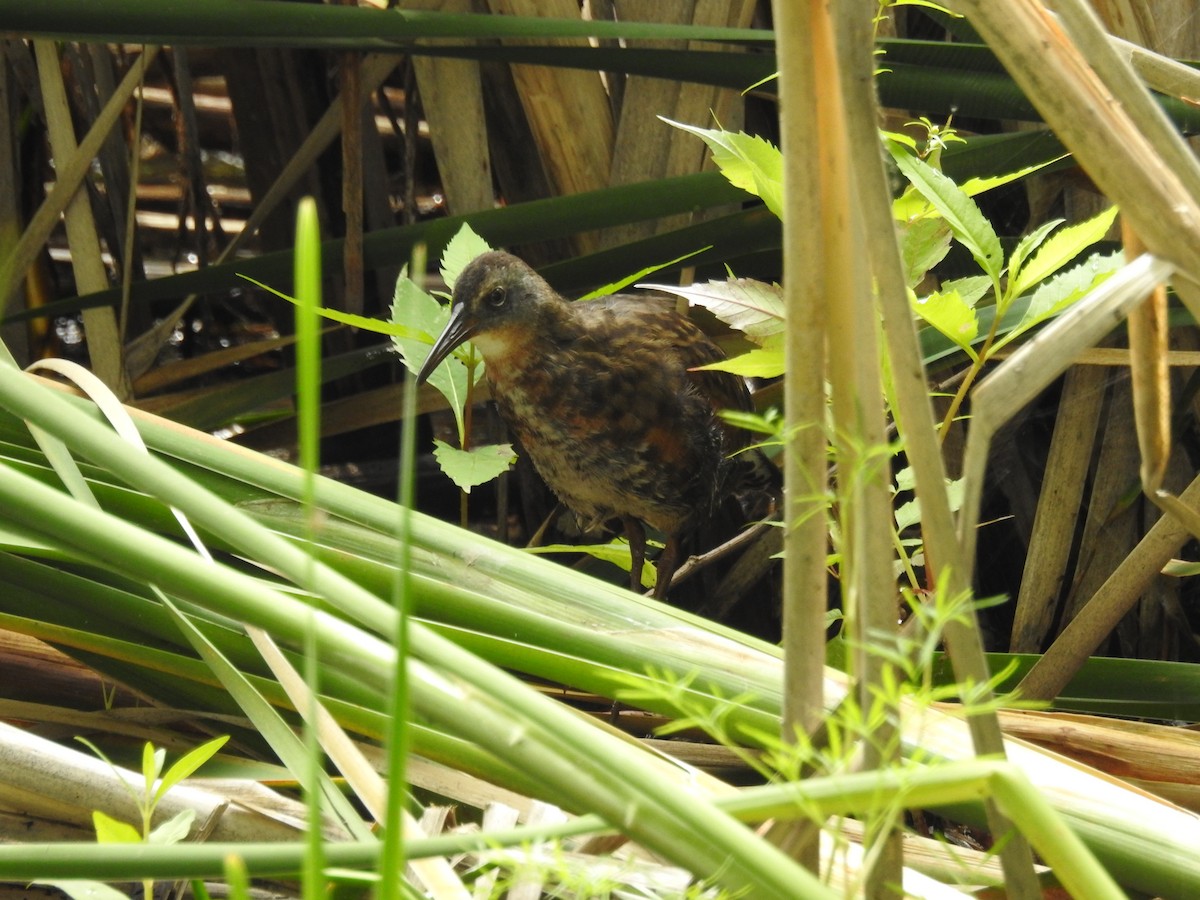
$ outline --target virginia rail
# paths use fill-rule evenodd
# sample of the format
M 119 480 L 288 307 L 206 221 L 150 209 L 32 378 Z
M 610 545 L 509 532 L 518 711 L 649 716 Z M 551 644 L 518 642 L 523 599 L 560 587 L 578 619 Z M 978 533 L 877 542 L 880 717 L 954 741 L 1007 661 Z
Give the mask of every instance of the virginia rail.
M 632 558 L 631 586 L 638 591 L 645 552 L 644 522 L 668 538 L 657 564 L 656 598 L 664 598 L 681 555 L 681 539 L 708 519 L 728 492 L 733 465 L 729 455 L 746 445 L 746 433 L 727 425 L 717 415 L 718 409 L 751 409 L 745 381 L 733 374 L 692 369 L 725 358 L 723 352 L 667 298 L 617 295 L 570 303 L 520 259 L 503 251 L 479 255 L 461 272 L 454 286 L 449 322 L 433 346 L 417 377 L 419 384 L 459 345 L 470 339 L 486 361 L 486 377 L 502 418 L 553 493 L 588 527 L 620 518 L 630 543 Z

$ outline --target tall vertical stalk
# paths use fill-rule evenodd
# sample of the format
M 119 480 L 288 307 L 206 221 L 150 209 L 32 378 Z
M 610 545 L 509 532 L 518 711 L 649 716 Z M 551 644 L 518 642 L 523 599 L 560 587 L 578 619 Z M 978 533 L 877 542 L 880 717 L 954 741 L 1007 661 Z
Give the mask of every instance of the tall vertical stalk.
M 809 13 L 801 5 L 785 0 L 773 3 L 780 65 L 781 133 L 784 156 L 785 215 L 783 224 L 784 294 L 789 326 L 786 339 L 785 410 L 790 448 L 785 458 L 784 543 L 784 642 L 786 658 L 784 716 L 785 737 L 797 730 L 813 731 L 821 720 L 826 580 L 826 528 L 825 523 L 826 447 L 824 429 L 825 310 L 819 300 L 824 289 L 820 229 L 810 217 L 812 201 L 820 192 L 819 174 L 804 151 L 817 141 L 817 126 L 805 106 L 816 93 L 816 75 L 808 53 Z
M 816 93 L 817 73 L 808 48 L 811 10 L 791 0 L 775 0 L 774 4 L 781 112 L 781 142 L 784 155 L 783 286 L 788 328 L 785 345 L 784 402 L 789 451 L 784 455 L 784 493 L 783 640 L 785 660 L 782 728 L 784 740 L 794 740 L 798 732 L 813 733 L 822 723 L 826 593 L 826 461 L 824 373 L 826 321 L 823 303 L 824 270 L 820 264 L 822 237 L 818 223 L 810 215 L 812 202 L 822 189 L 819 175 L 805 149 L 815 145 L 820 131 L 808 108 Z M 819 860 L 817 843 L 810 841 L 796 853 L 800 862 L 816 872 Z
M 890 469 L 883 451 L 886 438 L 876 322 L 869 268 L 861 264 L 864 224 L 859 189 L 852 177 L 853 160 L 868 149 L 852 142 L 848 122 L 854 82 L 871 82 L 871 39 L 869 9 L 857 5 L 813 6 L 810 34 L 813 64 L 824 73 L 824 85 L 813 101 L 819 143 L 815 150 L 822 182 L 816 219 L 823 230 L 820 264 L 825 272 L 823 301 L 827 317 L 828 374 L 831 390 L 835 455 L 838 463 L 837 494 L 842 530 L 843 609 L 856 646 L 853 661 L 860 708 L 870 710 L 884 675 L 884 659 L 870 650 L 873 640 L 896 627 L 896 591 L 892 570 Z M 895 896 L 901 881 L 902 856 L 893 821 L 884 821 L 864 835 L 869 857 L 864 894 L 869 897 Z M 884 722 L 863 746 L 863 765 L 880 769 L 896 761 L 896 724 Z
M 970 590 L 970 568 L 958 539 L 946 490 L 947 480 L 911 310 L 889 201 L 889 189 L 878 143 L 879 113 L 865 18 L 844 13 L 838 20 L 842 52 L 837 57 L 842 68 L 851 181 L 858 188 L 854 200 L 860 205 L 863 243 L 880 308 L 896 403 L 907 461 L 913 469 L 922 506 L 922 527 L 929 570 L 939 574 L 941 588 L 956 597 Z M 995 834 L 1013 834 L 1000 852 L 1007 882 L 1016 896 L 1038 895 L 1028 843 L 997 810 L 994 803 L 987 802 L 988 823 Z M 956 621 L 946 625 L 946 639 L 958 681 L 982 684 L 989 676 L 977 623 Z M 1003 738 L 994 713 L 979 713 L 968 719 L 975 751 L 980 754 L 1004 754 Z M 876 606 L 873 626 L 890 630 L 894 623 L 883 621 L 884 610 Z

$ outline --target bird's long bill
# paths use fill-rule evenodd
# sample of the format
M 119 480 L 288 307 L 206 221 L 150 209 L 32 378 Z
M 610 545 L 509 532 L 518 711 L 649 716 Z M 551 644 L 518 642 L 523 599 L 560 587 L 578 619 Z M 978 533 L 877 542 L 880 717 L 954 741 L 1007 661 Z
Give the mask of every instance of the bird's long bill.
M 466 310 L 466 304 L 459 303 L 452 306 L 450 318 L 441 334 L 434 343 L 430 352 L 417 376 L 417 384 L 422 384 L 445 358 L 457 347 L 469 338 L 473 331 L 473 325 L 469 320 Z

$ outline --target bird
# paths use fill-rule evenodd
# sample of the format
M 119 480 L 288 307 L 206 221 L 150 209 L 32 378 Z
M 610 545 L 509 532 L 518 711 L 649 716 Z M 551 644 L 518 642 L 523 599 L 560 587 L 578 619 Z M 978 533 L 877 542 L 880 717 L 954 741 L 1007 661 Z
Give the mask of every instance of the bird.
M 639 591 L 646 550 L 645 525 L 665 534 L 653 596 L 663 600 L 681 560 L 684 538 L 710 519 L 734 486 L 737 465 L 731 457 L 749 444 L 749 436 L 717 415 L 723 409 L 751 411 L 751 398 L 744 379 L 728 372 L 696 369 L 726 358 L 722 350 L 666 296 L 614 294 L 591 300 L 568 301 L 519 257 L 500 250 L 478 255 L 462 269 L 453 286 L 449 319 L 417 374 L 420 385 L 456 347 L 470 340 L 484 360 L 486 377 L 501 418 L 544 481 L 586 529 L 620 519 L 631 549 L 630 588 Z

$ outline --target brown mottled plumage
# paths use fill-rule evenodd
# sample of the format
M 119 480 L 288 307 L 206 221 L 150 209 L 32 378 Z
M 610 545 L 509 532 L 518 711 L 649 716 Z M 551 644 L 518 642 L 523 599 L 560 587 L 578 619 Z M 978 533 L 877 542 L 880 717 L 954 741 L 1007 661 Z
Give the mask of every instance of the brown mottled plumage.
M 450 321 L 435 343 L 417 378 L 422 382 L 457 345 L 471 339 L 486 361 L 486 376 L 502 417 L 550 488 L 587 526 L 618 517 L 623 520 L 633 553 L 632 587 L 638 588 L 644 553 L 644 522 L 669 538 L 659 561 L 655 596 L 664 597 L 680 557 L 680 539 L 708 519 L 727 492 L 731 453 L 746 445 L 745 434 L 724 424 L 715 414 L 720 408 L 750 409 L 750 398 L 743 380 L 727 373 L 688 371 L 725 357 L 720 349 L 668 299 L 617 295 L 589 301 L 567 302 L 522 260 L 502 251 L 477 256 L 461 273 L 454 287 Z

